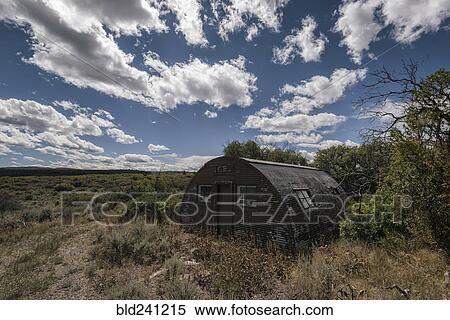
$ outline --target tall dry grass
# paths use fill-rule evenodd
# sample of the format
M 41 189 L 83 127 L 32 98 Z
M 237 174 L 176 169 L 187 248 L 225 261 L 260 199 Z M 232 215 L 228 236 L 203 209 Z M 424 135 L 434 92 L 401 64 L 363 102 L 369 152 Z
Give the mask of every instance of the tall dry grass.
M 444 274 L 448 268 L 445 253 L 422 249 L 409 252 L 401 251 L 390 254 L 383 248 L 355 242 L 349 242 L 341 240 L 328 247 L 315 249 L 310 256 L 299 257 L 295 264 L 287 274 L 280 291 L 280 298 L 299 299 L 448 299 L 450 295 L 449 287 L 445 284 Z

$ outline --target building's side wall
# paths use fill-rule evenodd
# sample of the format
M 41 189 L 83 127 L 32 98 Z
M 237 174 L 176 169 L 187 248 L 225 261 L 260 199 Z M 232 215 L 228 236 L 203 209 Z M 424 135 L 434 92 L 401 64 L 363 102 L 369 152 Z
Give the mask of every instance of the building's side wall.
M 207 225 L 207 221 L 214 213 L 208 212 L 203 222 L 195 227 L 213 232 L 236 237 L 253 239 L 259 245 L 265 246 L 268 241 L 272 241 L 277 245 L 284 249 L 292 242 L 291 234 L 288 230 L 289 226 L 273 225 L 267 221 L 274 213 L 280 202 L 280 198 L 277 192 L 268 180 L 256 169 L 244 161 L 237 159 L 223 158 L 219 158 L 211 161 L 198 171 L 189 185 L 186 191 L 188 193 L 197 193 L 199 185 L 213 185 L 212 193 L 218 192 L 217 187 L 218 184 L 228 181 L 232 182 L 233 187 L 232 191 L 235 195 L 233 201 L 238 201 L 238 186 L 252 186 L 256 187 L 256 193 L 262 195 L 258 196 L 252 196 L 252 200 L 262 203 L 269 200 L 268 205 L 262 205 L 256 204 L 257 207 L 248 206 L 244 206 L 243 210 L 237 207 L 233 209 L 236 219 L 239 218 L 241 222 L 233 226 L 225 226 Z M 217 173 L 217 166 L 233 166 L 233 171 L 226 173 Z M 200 201 L 198 209 L 202 212 L 206 212 L 206 205 Z M 210 206 L 217 209 L 214 198 L 212 198 Z M 271 208 L 266 214 L 262 214 L 267 207 Z M 189 197 L 185 197 L 185 201 L 191 201 Z
M 344 192 L 333 178 L 323 171 L 305 168 L 295 168 L 280 166 L 276 166 L 258 163 L 251 164 L 265 175 L 268 180 L 273 184 L 283 199 L 280 212 L 286 212 L 290 209 L 293 214 L 287 218 L 291 221 L 291 237 L 292 241 L 291 246 L 293 251 L 298 251 L 316 241 L 322 238 L 328 237 L 337 231 L 337 221 L 336 216 L 342 207 L 342 196 Z M 305 211 L 293 191 L 295 189 L 308 189 L 314 199 L 316 206 L 310 211 Z
M 292 235 L 293 241 L 292 246 L 292 250 L 296 252 L 300 251 L 314 243 L 337 233 L 337 216 L 342 206 L 342 200 L 341 195 L 331 193 L 329 188 L 336 188 L 338 193 L 343 191 L 337 187 L 337 183 L 329 176 L 324 172 L 308 170 L 304 170 L 300 177 L 289 187 L 286 186 L 278 188 L 284 191 L 282 196 L 286 199 L 282 211 L 286 212 L 290 207 L 295 214 L 291 217 L 292 225 Z M 309 210 L 304 210 L 297 197 L 292 193 L 294 188 L 308 189 L 311 193 L 315 206 Z

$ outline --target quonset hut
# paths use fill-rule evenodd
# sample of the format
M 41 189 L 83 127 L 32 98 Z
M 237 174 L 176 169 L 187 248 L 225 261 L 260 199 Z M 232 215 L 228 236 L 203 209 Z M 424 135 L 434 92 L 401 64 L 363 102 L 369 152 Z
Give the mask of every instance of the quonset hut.
M 180 212 L 180 221 L 189 228 L 201 229 L 226 236 L 252 238 L 261 246 L 265 246 L 269 241 L 275 243 L 283 250 L 294 253 L 316 240 L 337 232 L 336 221 L 342 208 L 344 191 L 330 175 L 316 168 L 242 158 L 224 157 L 212 159 L 206 163 L 191 180 L 186 190 Z

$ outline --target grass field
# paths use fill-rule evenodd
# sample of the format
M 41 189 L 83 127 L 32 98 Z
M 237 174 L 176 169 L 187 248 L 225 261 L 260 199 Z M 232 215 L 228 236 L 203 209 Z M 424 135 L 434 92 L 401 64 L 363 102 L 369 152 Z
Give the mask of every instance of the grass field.
M 67 226 L 61 224 L 61 191 L 114 192 L 181 192 L 193 174 L 187 173 L 164 173 L 160 174 L 124 173 L 122 174 L 40 177 L 0 177 L 0 299 L 256 299 L 446 299 L 450 297 L 449 286 L 445 284 L 444 274 L 448 267 L 447 256 L 441 251 L 426 249 L 407 250 L 404 246 L 392 247 L 339 240 L 327 246 L 313 248 L 310 254 L 298 257 L 289 257 L 273 251 L 264 251 L 255 247 L 252 242 L 228 241 L 212 235 L 185 233 L 179 226 L 167 223 L 145 224 L 146 215 L 139 215 L 133 222 L 123 226 L 109 227 L 97 223 L 88 215 L 77 216 L 73 225 Z M 145 201 L 154 201 L 147 193 Z

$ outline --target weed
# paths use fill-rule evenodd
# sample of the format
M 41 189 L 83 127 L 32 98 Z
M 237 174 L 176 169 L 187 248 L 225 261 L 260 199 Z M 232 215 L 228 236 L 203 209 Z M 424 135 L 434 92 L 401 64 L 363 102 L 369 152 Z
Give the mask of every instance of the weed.
M 105 229 L 97 238 L 98 243 L 94 250 L 94 256 L 101 262 L 106 262 L 112 265 L 120 265 L 126 261 L 131 261 L 137 264 L 146 265 L 156 262 L 162 262 L 170 256 L 171 249 L 169 241 L 159 227 L 155 226 L 128 225 L 123 227 L 110 229 L 108 234 Z
M 181 261 L 174 257 L 171 258 L 165 261 L 164 266 L 166 270 L 166 279 L 169 280 L 173 280 L 180 276 L 183 272 L 183 264 Z
M 47 221 L 51 221 L 52 219 L 52 211 L 49 209 L 43 209 L 37 217 L 37 221 L 41 223 Z
M 22 206 L 20 202 L 10 195 L 6 193 L 0 193 L 0 212 L 10 211 L 17 210 L 21 209 Z
M 39 272 L 39 268 L 42 263 L 38 254 L 34 252 L 21 255 L 13 264 L 2 276 L 0 279 L 0 299 L 16 299 L 23 298 L 29 295 L 46 290 L 49 287 L 53 280 L 53 275 Z
M 58 192 L 69 191 L 71 191 L 75 189 L 74 185 L 70 183 L 64 182 L 65 183 L 60 183 L 54 186 L 54 190 Z
M 299 258 L 284 281 L 284 288 L 280 289 L 284 294 L 284 298 L 295 299 L 403 299 L 408 291 L 407 298 L 418 299 L 445 299 L 449 298 L 449 292 L 444 287 L 442 282 L 436 281 L 435 274 L 444 274 L 446 267 L 445 259 L 441 255 L 425 250 L 406 252 L 398 251 L 394 257 L 380 247 L 354 242 L 347 242 L 341 240 L 325 248 L 315 248 L 311 256 Z
M 106 290 L 105 294 L 108 299 L 115 300 L 143 300 L 148 298 L 143 289 L 142 289 L 136 285 L 128 283 L 119 283 L 114 285 Z
M 201 298 L 201 294 L 198 288 L 195 283 L 190 280 L 183 278 L 178 277 L 164 284 L 163 290 L 162 297 L 169 300 L 193 300 Z
M 197 259 L 203 259 L 203 262 L 207 265 L 210 272 L 207 283 L 211 291 L 227 299 L 242 299 L 251 298 L 256 295 L 267 294 L 271 292 L 274 288 L 274 282 L 280 279 L 284 274 L 286 266 L 289 265 L 289 260 L 286 256 L 269 254 L 246 243 L 221 241 L 217 244 L 209 241 L 205 241 L 198 244 L 199 248 L 195 251 L 203 254 L 197 254 Z
M 96 275 L 96 273 L 97 269 L 95 265 L 89 265 L 86 269 L 84 273 L 85 273 L 85 276 L 89 279 L 93 279 Z

